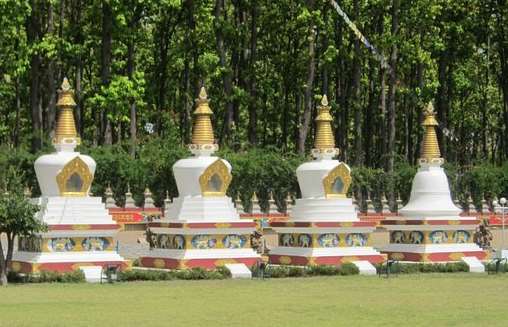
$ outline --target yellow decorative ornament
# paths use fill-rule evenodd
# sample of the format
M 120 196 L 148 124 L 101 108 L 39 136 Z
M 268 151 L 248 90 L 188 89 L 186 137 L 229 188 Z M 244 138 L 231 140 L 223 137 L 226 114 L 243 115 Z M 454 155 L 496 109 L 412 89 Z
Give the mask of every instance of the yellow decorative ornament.
M 465 256 L 464 253 L 458 252 L 454 252 L 456 253 L 451 253 L 449 256 L 449 258 L 453 261 L 459 261 Z
M 12 261 L 11 266 L 11 270 L 14 272 L 20 272 L 22 267 L 20 262 L 16 261 Z
M 195 118 L 194 123 L 192 137 L 192 144 L 197 145 L 203 145 L 214 144 L 214 134 L 211 121 L 211 116 L 213 113 L 209 106 L 209 102 L 206 91 L 204 87 L 202 87 L 199 94 L 199 98 L 196 99 L 197 107 L 194 113 Z
M 350 186 L 352 180 L 349 168 L 344 163 L 340 163 L 340 164 L 330 171 L 327 176 L 323 180 L 323 184 L 326 198 L 345 198 L 348 190 Z
M 393 260 L 400 261 L 404 259 L 405 257 L 403 253 L 392 253 L 388 256 Z
M 279 259 L 280 264 L 287 265 L 291 264 L 291 260 L 292 261 L 290 257 L 288 256 L 281 256 Z
M 56 127 L 55 136 L 53 140 L 53 144 L 72 143 L 80 144 L 80 139 L 77 134 L 75 122 L 74 120 L 73 109 L 76 105 L 73 97 L 74 93 L 70 86 L 67 78 L 64 78 L 59 95 L 58 101 L 56 105 L 59 109 L 59 114 Z
M 153 262 L 153 266 L 156 268 L 162 269 L 165 268 L 166 265 L 164 260 L 162 259 L 155 259 Z
M 443 163 L 443 158 L 442 160 L 437 137 L 435 127 L 439 125 L 435 117 L 434 107 L 430 101 L 424 112 L 425 117 L 422 125 L 424 126 L 425 130 L 420 160 L 421 163 Z
M 86 196 L 89 189 L 93 180 L 93 176 L 85 162 L 78 156 L 73 159 L 65 165 L 63 169 L 59 172 L 56 178 L 60 193 L 61 196 Z
M 329 158 L 333 157 L 339 153 L 339 150 L 335 146 L 335 139 L 333 131 L 331 122 L 334 120 L 330 113 L 331 108 L 328 103 L 327 96 L 323 95 L 320 106 L 318 106 L 318 113 L 315 120 L 316 122 L 316 130 L 314 143 L 314 147 L 312 150 L 312 155 L 316 158 Z
M 314 145 L 314 148 L 319 149 L 331 149 L 335 148 L 335 144 L 334 135 L 332 130 L 331 123 L 333 119 L 330 113 L 330 107 L 328 104 L 327 96 L 323 95 L 320 106 L 318 106 L 318 114 L 315 120 L 316 122 L 316 133 Z
M 222 267 L 226 265 L 227 264 L 234 264 L 238 262 L 236 260 L 231 258 L 232 259 L 219 259 L 214 262 L 214 265 L 217 267 Z
M 207 168 L 199 178 L 199 180 L 202 196 L 225 196 L 227 190 L 232 179 L 231 175 L 228 168 L 221 159 L 217 159 L 216 161 Z

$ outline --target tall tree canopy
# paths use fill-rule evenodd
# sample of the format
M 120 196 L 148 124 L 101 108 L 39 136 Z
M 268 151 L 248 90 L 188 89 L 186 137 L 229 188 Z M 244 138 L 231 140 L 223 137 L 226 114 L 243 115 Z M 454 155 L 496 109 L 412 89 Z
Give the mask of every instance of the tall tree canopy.
M 342 158 L 359 165 L 392 169 L 395 160 L 417 161 L 422 133 L 420 126 L 422 106 L 434 99 L 440 122 L 439 139 L 446 160 L 468 165 L 482 159 L 500 164 L 508 155 L 508 0 L 430 0 L 410 1 L 388 0 L 342 0 L 340 5 L 372 43 L 385 55 L 393 71 L 383 69 L 326 0 L 1 0 L 0 8 L 0 142 L 10 147 L 29 147 L 33 152 L 40 149 L 51 139 L 57 114 L 55 108 L 58 84 L 66 75 L 75 88 L 78 106 L 76 116 L 82 138 L 94 145 L 125 144 L 134 157 L 145 138 L 153 131 L 155 135 L 182 144 L 189 142 L 193 102 L 201 85 L 206 85 L 211 98 L 218 142 L 238 150 L 253 145 L 262 147 L 273 146 L 302 153 L 311 146 L 316 103 L 324 92 L 332 103 L 337 142 Z

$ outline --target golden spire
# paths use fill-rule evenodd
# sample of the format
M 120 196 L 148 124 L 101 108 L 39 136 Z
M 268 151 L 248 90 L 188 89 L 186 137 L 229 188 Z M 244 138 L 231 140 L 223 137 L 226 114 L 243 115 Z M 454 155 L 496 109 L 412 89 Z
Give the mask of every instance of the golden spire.
M 315 120 L 317 125 L 316 128 L 316 133 L 314 145 L 314 148 L 319 150 L 328 149 L 334 149 L 335 147 L 334 135 L 332 130 L 331 123 L 333 119 L 330 113 L 330 107 L 328 104 L 327 96 L 323 95 L 320 106 L 318 106 L 318 114 Z
M 56 105 L 60 110 L 57 123 L 55 136 L 53 140 L 53 144 L 57 144 L 61 143 L 65 139 L 75 139 L 78 145 L 80 143 L 80 139 L 77 134 L 73 113 L 73 109 L 76 105 L 73 97 L 74 93 L 67 79 L 68 78 L 64 78 L 59 93 L 58 101 Z
M 211 116 L 213 113 L 209 106 L 209 102 L 206 91 L 203 86 L 200 91 L 199 96 L 196 100 L 197 107 L 194 113 L 195 118 L 194 123 L 192 137 L 192 144 L 197 145 L 205 145 L 214 144 L 214 134 L 211 121 Z
M 435 126 L 438 126 L 438 122 L 435 118 L 434 108 L 431 101 L 424 110 L 425 119 L 422 125 L 424 126 L 425 130 L 422 149 L 421 154 L 421 159 L 431 160 L 432 159 L 441 158 L 439 146 L 435 129 Z

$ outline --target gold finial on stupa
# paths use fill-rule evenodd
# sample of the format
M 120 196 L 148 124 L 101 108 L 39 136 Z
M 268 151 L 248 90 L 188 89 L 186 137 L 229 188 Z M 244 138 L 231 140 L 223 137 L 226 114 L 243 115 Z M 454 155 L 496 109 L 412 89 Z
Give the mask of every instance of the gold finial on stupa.
M 192 137 L 192 144 L 197 145 L 214 144 L 214 134 L 211 121 L 211 116 L 213 113 L 209 106 L 209 102 L 206 91 L 203 86 L 200 91 L 198 99 L 196 101 L 197 106 L 194 112 L 195 117 L 194 121 Z
M 323 95 L 320 106 L 318 106 L 318 112 L 317 116 L 315 120 L 317 125 L 316 126 L 316 133 L 314 145 L 314 148 L 319 150 L 328 149 L 335 149 L 335 144 L 334 135 L 332 129 L 331 123 L 333 119 L 330 113 L 330 107 L 328 103 L 327 96 Z
M 438 142 L 435 127 L 439 125 L 435 118 L 435 114 L 434 109 L 432 102 L 429 102 L 427 106 L 424 111 L 424 120 L 422 125 L 424 126 L 425 130 L 421 154 L 421 159 L 429 160 L 434 159 L 441 158 L 441 155 Z
M 53 140 L 53 144 L 57 144 L 61 143 L 65 139 L 74 139 L 78 145 L 80 143 L 80 139 L 77 134 L 75 122 L 74 120 L 73 109 L 76 105 L 74 98 L 74 93 L 71 87 L 67 78 L 64 78 L 59 91 L 59 95 L 57 104 L 56 104 L 59 109 L 59 114 L 57 122 L 55 136 Z

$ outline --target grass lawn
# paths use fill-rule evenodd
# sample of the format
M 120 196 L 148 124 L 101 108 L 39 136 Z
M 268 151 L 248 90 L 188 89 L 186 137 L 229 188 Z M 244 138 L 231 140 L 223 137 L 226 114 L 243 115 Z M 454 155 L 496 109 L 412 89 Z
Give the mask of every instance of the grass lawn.
M 444 326 L 508 326 L 508 275 L 493 276 L 469 274 L 422 274 L 418 275 L 401 275 L 391 279 L 358 276 L 301 278 L 261 280 L 226 280 L 117 283 L 112 285 L 68 284 L 47 284 L 13 285 L 0 289 L 0 326 L 225 326 L 339 326 L 343 325 Z

